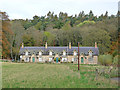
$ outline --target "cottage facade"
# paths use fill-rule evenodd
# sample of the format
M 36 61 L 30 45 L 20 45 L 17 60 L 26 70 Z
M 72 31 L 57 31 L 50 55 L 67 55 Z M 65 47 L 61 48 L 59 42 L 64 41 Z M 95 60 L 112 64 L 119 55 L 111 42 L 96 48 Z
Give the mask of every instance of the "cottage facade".
M 19 52 L 20 58 L 20 60 L 26 62 L 53 62 L 57 63 L 62 62 L 70 62 L 77 63 L 78 61 L 78 47 L 72 47 L 70 42 L 68 48 L 67 46 L 61 47 L 55 47 L 47 46 L 47 42 L 46 41 L 45 47 L 24 47 L 24 44 L 22 44 L 22 47 L 20 49 L 20 54 Z M 80 64 L 97 64 L 98 60 L 99 51 L 97 45 L 97 43 L 95 43 L 95 47 L 79 47 L 79 54 L 80 52 L 79 60 Z

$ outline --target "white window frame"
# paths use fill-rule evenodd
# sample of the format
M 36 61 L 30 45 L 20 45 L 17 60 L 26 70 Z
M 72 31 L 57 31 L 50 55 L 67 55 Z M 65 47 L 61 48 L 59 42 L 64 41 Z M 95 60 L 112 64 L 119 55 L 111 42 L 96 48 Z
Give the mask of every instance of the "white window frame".
M 63 55 L 66 56 L 66 52 L 64 51 L 63 50 Z
M 52 60 L 52 57 L 49 57 L 49 62 L 53 61 Z
M 27 57 L 26 60 L 26 62 L 29 62 L 29 57 Z
M 62 62 L 67 62 L 67 58 L 62 58 Z
M 28 55 L 28 51 L 26 51 L 25 55 Z
M 74 62 L 74 58 L 72 58 L 73 63 Z
M 49 55 L 52 55 L 52 51 L 51 52 L 50 50 Z
M 77 58 L 72 58 L 73 63 L 75 61 L 77 61 Z
M 22 55 L 20 57 L 22 60 Z
M 39 55 L 42 55 L 42 52 L 40 50 Z
M 89 55 L 90 56 L 92 56 L 92 52 L 90 50 Z
M 74 50 L 74 56 L 78 55 L 77 54 L 76 50 L 75 52 Z
M 42 62 L 42 58 L 40 56 L 39 58 L 39 62 Z

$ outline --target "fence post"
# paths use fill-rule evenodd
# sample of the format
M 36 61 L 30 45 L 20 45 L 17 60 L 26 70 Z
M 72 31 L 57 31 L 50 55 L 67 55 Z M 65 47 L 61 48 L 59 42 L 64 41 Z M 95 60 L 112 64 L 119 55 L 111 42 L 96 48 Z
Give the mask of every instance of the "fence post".
M 98 69 L 96 67 L 96 81 L 98 78 Z

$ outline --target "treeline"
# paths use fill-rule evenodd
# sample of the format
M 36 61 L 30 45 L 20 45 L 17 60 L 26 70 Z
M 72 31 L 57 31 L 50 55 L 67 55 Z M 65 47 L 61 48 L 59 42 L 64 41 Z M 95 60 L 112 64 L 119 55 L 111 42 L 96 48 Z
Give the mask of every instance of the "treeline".
M 67 13 L 60 12 L 59 15 L 54 14 L 54 12 L 48 12 L 48 14 L 44 16 L 38 16 L 36 15 L 32 18 L 34 19 L 19 19 L 11 20 L 9 21 L 10 25 L 10 29 L 13 34 L 9 39 L 11 39 L 7 41 L 9 41 L 11 46 L 9 47 L 10 53 L 8 54 L 6 54 L 10 56 L 10 58 L 16 58 L 18 57 L 19 49 L 21 45 L 22 41 L 23 42 L 25 46 L 44 46 L 45 42 L 47 41 L 49 46 L 67 46 L 70 41 L 72 44 L 72 46 L 77 46 L 77 42 L 80 42 L 80 46 L 94 46 L 95 42 L 97 42 L 99 48 L 100 54 L 108 54 L 108 53 L 116 55 L 117 51 L 118 28 L 117 15 L 114 15 L 108 16 L 108 12 L 99 16 L 94 16 L 93 12 L 91 11 L 90 10 L 89 14 L 85 14 L 84 11 L 83 11 L 78 14 L 79 15 L 70 16 L 69 17 Z M 5 59 L 4 53 L 3 56 Z

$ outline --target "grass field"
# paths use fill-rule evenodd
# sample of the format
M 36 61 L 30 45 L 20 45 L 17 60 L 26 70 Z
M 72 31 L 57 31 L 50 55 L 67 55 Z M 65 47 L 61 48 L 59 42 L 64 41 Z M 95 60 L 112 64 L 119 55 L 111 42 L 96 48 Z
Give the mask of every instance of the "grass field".
M 109 81 L 109 79 L 103 76 L 99 76 L 98 79 L 99 80 L 96 80 L 95 75 L 95 68 L 100 66 L 96 66 L 82 65 L 80 67 L 80 71 L 77 71 L 77 65 L 69 64 L 46 64 L 28 63 L 2 63 L 2 87 L 5 88 L 117 88 L 118 84 L 116 81 Z

